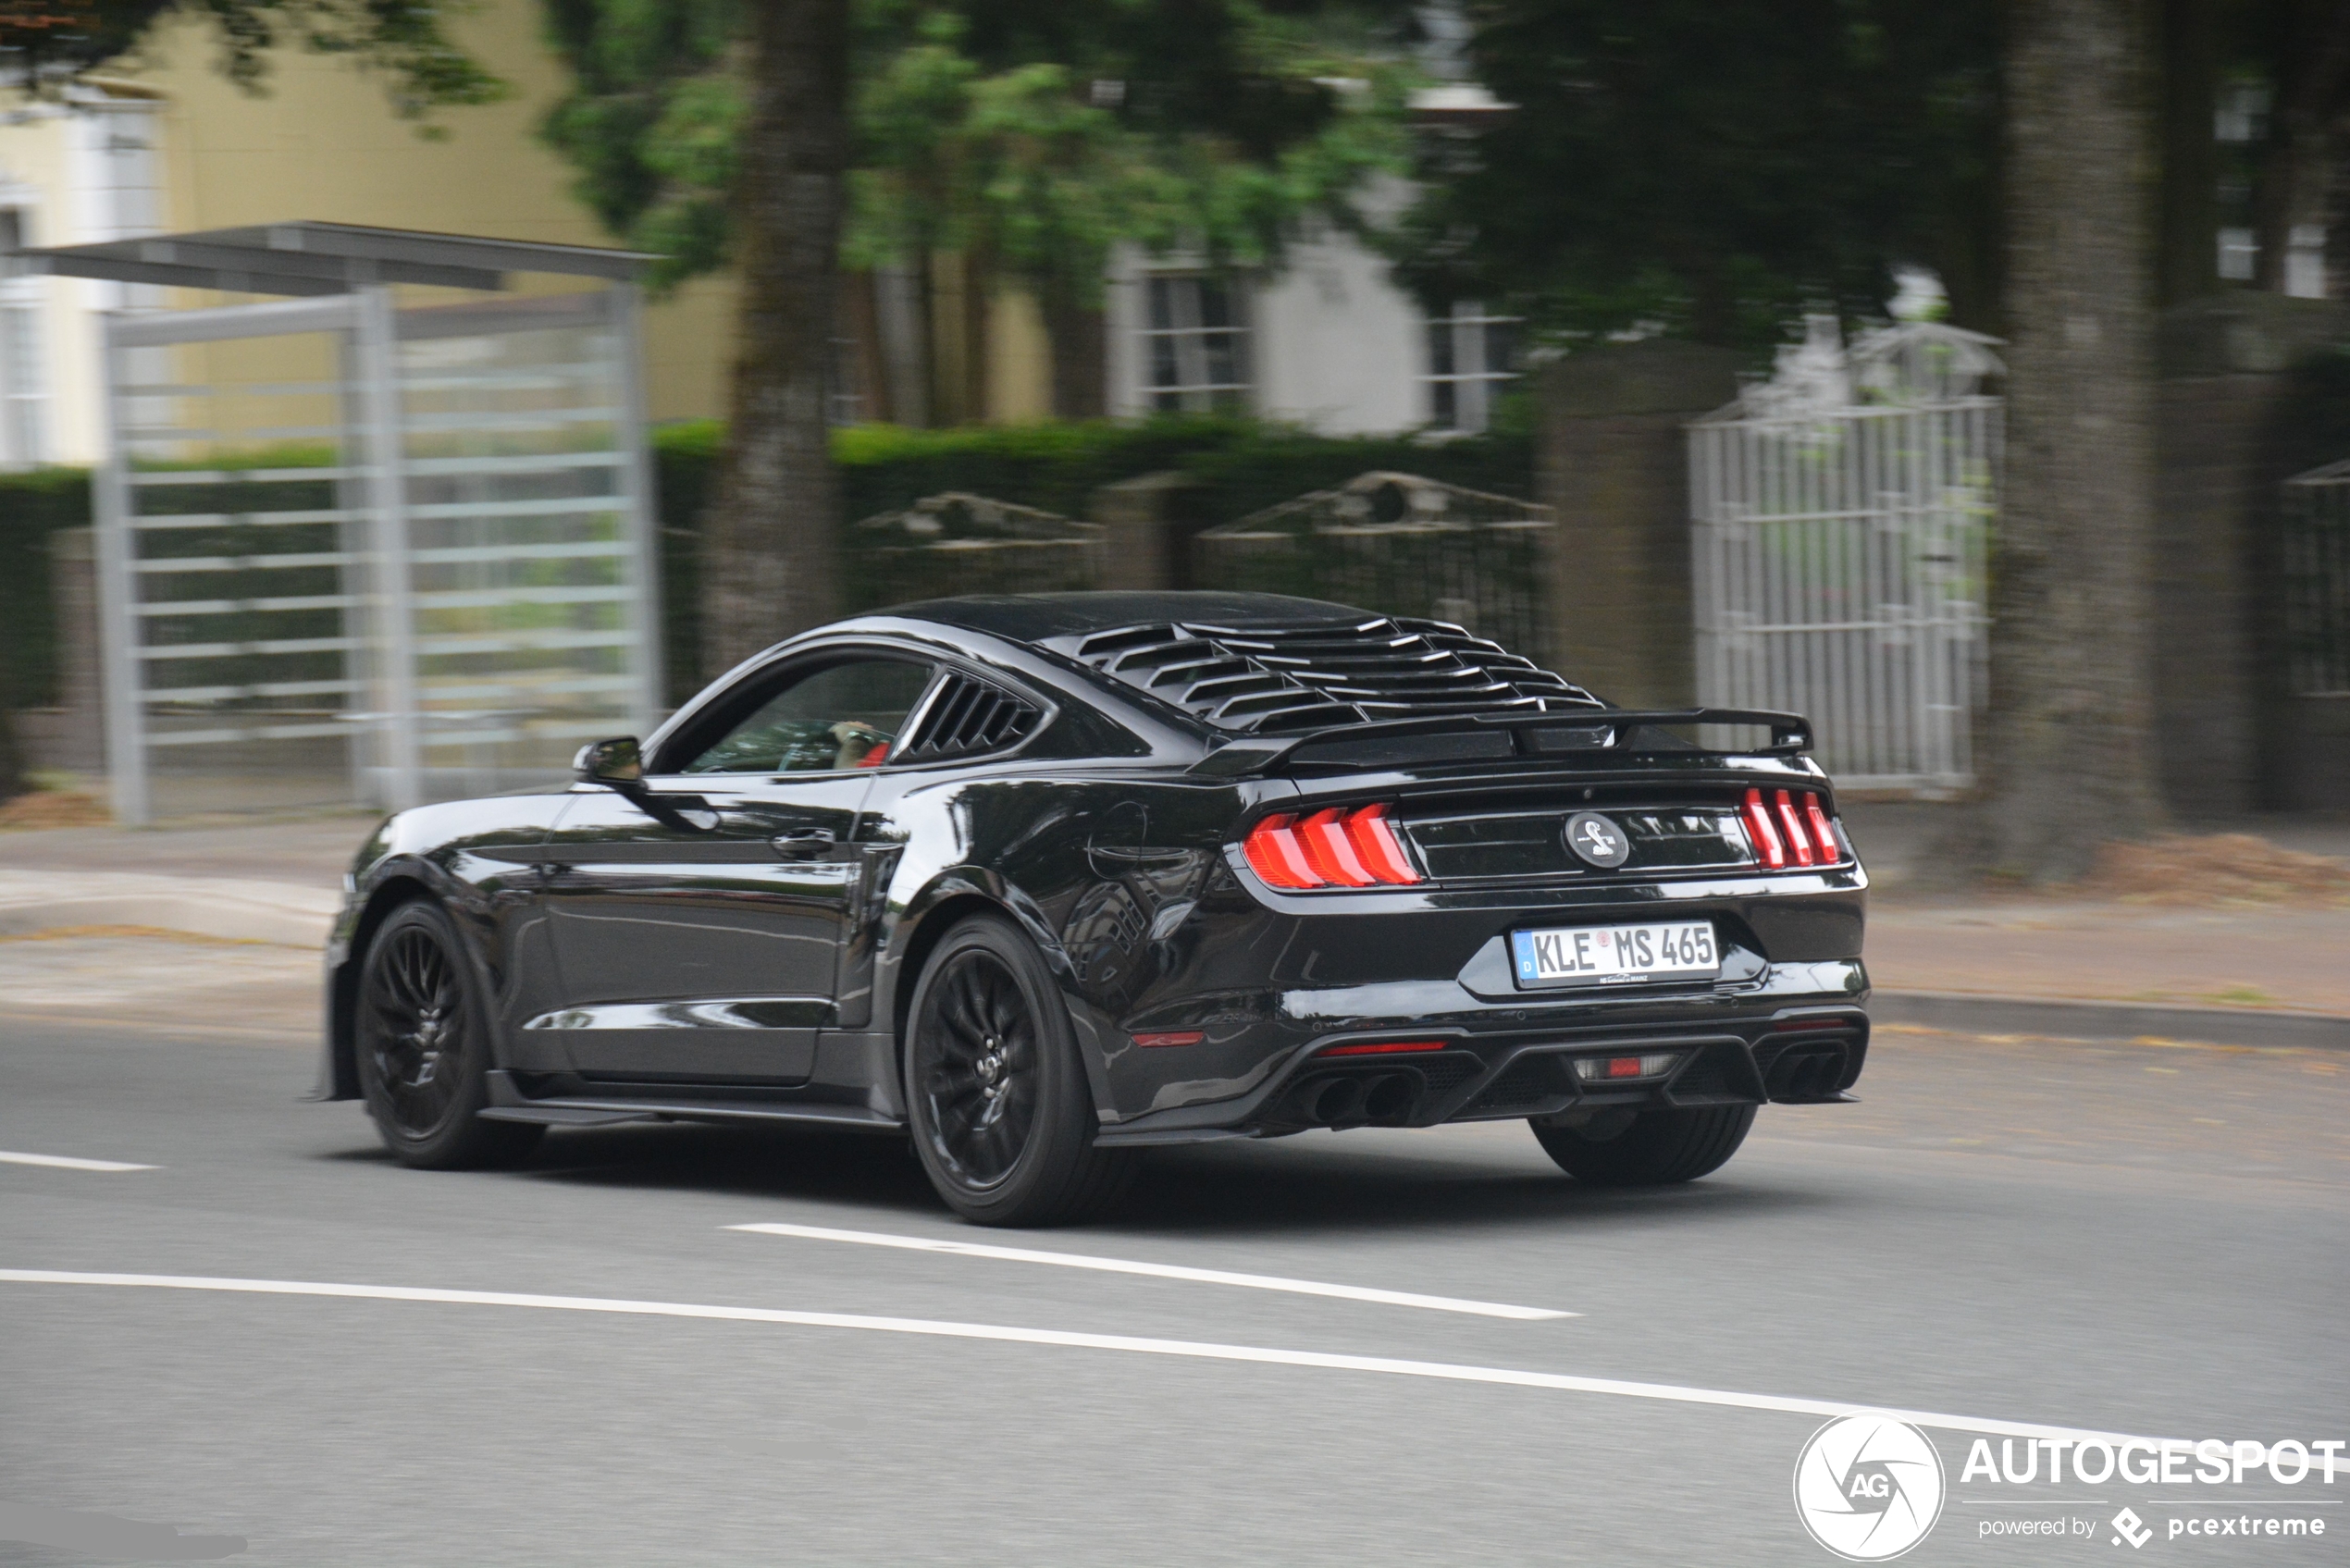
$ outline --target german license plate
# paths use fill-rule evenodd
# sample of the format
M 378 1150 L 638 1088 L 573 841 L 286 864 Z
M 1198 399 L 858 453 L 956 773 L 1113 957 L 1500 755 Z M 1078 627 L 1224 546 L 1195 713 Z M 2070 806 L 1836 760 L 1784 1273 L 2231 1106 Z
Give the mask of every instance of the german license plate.
M 1630 983 L 1647 980 L 1710 977 L 1719 973 L 1720 958 L 1713 927 L 1708 920 L 1586 927 L 1515 932 L 1511 937 L 1515 979 L 1520 986 Z

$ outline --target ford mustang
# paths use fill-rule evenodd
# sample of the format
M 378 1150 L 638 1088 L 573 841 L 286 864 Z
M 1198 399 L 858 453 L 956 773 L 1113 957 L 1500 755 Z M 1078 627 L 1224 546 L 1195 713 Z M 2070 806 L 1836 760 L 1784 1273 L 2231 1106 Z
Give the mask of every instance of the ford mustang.
M 1237 593 L 1084 593 L 951 599 L 853 618 L 785 641 L 726 673 L 650 735 L 587 745 L 568 783 L 399 812 L 362 847 L 328 953 L 328 1028 L 318 1098 L 360 1100 L 393 1154 L 417 1167 L 512 1162 L 551 1129 L 647 1120 L 784 1121 L 909 1136 L 943 1201 L 975 1223 L 1035 1226 L 1094 1213 L 1119 1195 L 1144 1147 L 1330 1130 L 1521 1118 L 1565 1172 L 1598 1185 L 1686 1182 L 1730 1158 L 1762 1105 L 1838 1102 L 1861 1070 L 1869 1031 L 1861 949 L 1866 883 L 1800 717 L 1744 710 L 1628 710 L 1456 626 L 1294 598 Z

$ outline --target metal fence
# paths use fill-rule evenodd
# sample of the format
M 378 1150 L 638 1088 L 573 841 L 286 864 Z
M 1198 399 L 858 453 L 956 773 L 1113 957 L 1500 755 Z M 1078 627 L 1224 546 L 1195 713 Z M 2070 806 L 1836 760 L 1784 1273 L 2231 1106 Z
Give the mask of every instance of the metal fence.
M 1515 498 L 1483 493 L 1410 475 L 1372 471 L 1330 490 L 1316 492 L 1201 533 L 1194 541 L 1196 580 L 1205 587 L 1265 591 L 1330 599 L 1393 615 L 1429 618 L 1454 623 L 1543 664 L 1549 658 L 1544 546 L 1553 524 L 1548 509 Z
M 1973 716 L 1985 693 L 1986 552 L 2002 430 L 2000 401 L 1977 395 L 1923 406 L 1866 405 L 1763 418 L 1720 418 L 1693 425 L 1689 432 L 1698 699 L 1707 705 L 1792 710 L 1813 720 L 1821 761 L 1847 785 L 1940 792 L 1973 782 Z
M 2282 486 L 2282 559 L 2288 671 L 2293 695 L 2307 697 L 2350 697 L 2350 460 L 2298 475 Z
M 1107 529 L 1097 525 L 1075 522 L 1040 510 L 966 493 L 951 492 L 921 499 L 903 510 L 869 516 L 850 528 L 845 563 L 849 608 L 861 611 L 911 601 L 965 594 L 1082 590 L 1098 586 L 1105 568 Z

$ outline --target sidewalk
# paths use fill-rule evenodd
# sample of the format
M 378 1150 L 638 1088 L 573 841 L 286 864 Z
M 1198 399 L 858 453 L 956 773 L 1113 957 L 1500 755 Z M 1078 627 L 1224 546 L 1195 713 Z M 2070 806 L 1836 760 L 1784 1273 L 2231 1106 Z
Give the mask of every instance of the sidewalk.
M 1875 879 L 1866 950 L 1878 1022 L 1978 1032 L 2104 1039 L 2145 1037 L 2257 1045 L 2350 1045 L 2350 908 L 2266 906 L 2198 909 L 2043 898 L 1947 899 L 1906 890 L 1932 845 L 1933 808 L 1859 808 L 1851 828 Z M 340 897 L 340 877 L 375 820 L 351 815 L 181 829 L 80 828 L 0 833 L 0 939 L 66 928 L 146 927 L 306 948 L 320 945 Z M 2293 847 L 2350 858 L 2350 826 L 2301 825 Z

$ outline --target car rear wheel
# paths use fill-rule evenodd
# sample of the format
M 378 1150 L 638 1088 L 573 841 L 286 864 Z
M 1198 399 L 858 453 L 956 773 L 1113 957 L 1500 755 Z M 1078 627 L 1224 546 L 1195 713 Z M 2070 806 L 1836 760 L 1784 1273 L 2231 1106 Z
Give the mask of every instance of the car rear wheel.
M 1625 1120 L 1609 1120 L 1605 1112 L 1579 1127 L 1536 1118 L 1529 1123 L 1539 1142 L 1558 1166 L 1581 1182 L 1611 1186 L 1661 1185 L 1689 1181 L 1716 1170 L 1733 1155 L 1750 1129 L 1756 1107 L 1750 1105 L 1685 1109 L 1662 1109 L 1640 1112 Z
M 913 996 L 904 1050 L 909 1117 L 917 1153 L 938 1194 L 965 1220 L 1014 1228 L 1065 1223 L 1103 1210 L 1122 1195 L 1135 1170 L 1132 1153 L 1095 1149 L 1097 1120 L 1066 1006 L 1042 956 L 1023 933 L 999 916 L 971 917 L 949 932 L 931 957 Z
M 369 945 L 360 981 L 355 1033 L 356 1069 L 363 1099 L 385 1145 L 402 1164 L 420 1168 L 454 1169 L 509 1164 L 528 1154 L 545 1132 L 542 1126 L 481 1120 L 477 1113 L 488 1104 L 489 1029 L 457 931 L 448 913 L 433 903 L 419 901 L 403 905 L 384 920 Z

